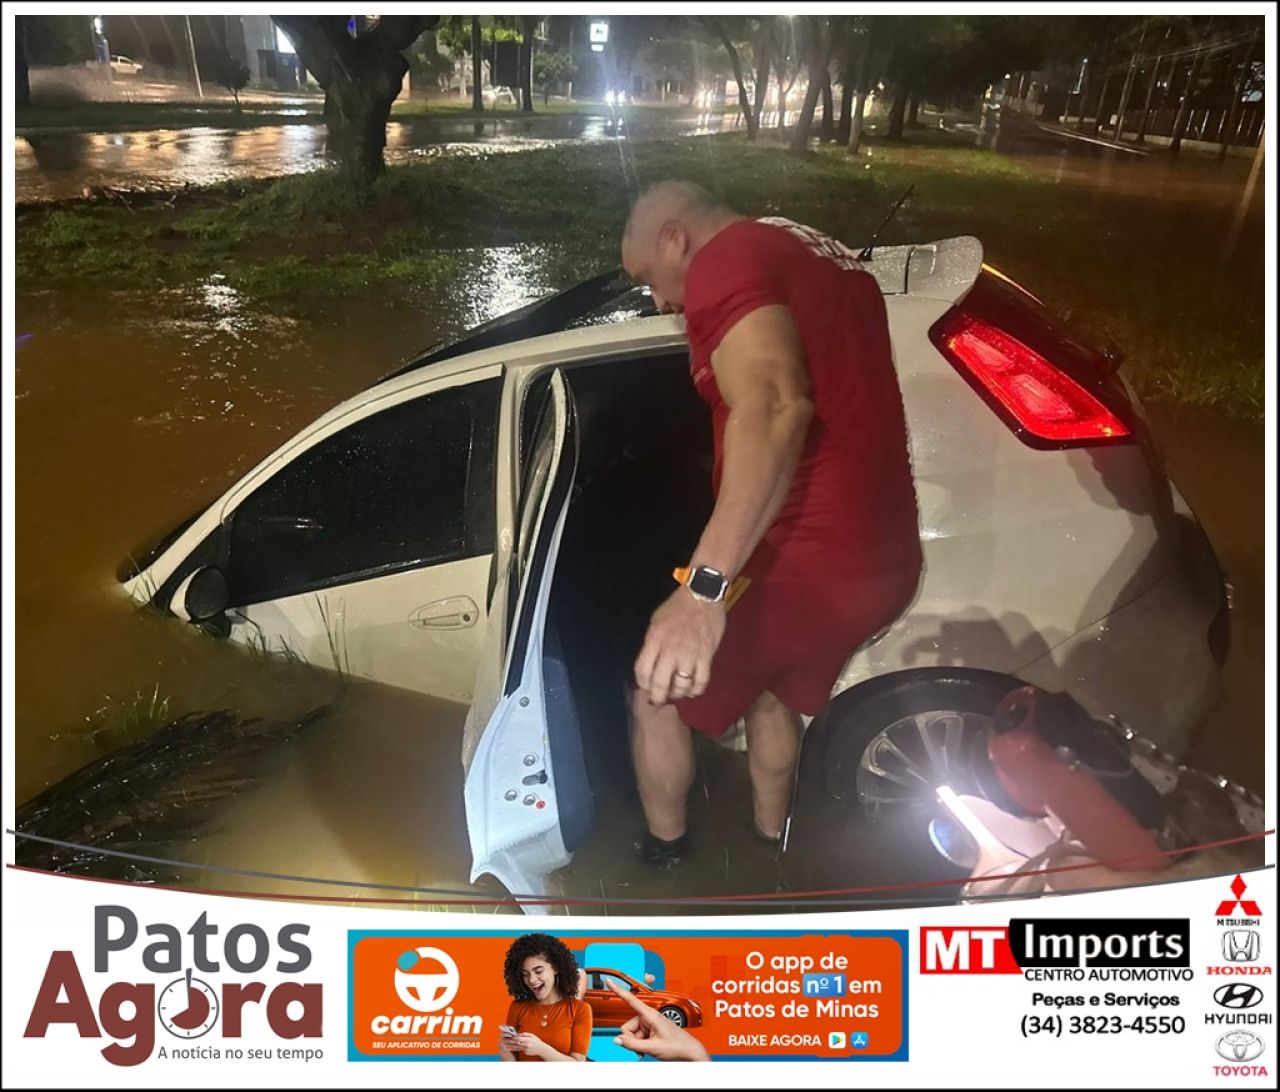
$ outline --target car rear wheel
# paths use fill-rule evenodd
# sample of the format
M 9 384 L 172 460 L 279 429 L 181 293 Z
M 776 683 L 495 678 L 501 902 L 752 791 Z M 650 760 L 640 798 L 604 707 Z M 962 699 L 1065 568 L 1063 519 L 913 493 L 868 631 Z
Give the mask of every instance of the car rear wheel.
M 677 1026 L 683 1028 L 687 1025 L 687 1019 L 683 1011 L 677 1007 L 673 1006 L 665 1006 L 658 1010 L 660 1014 L 668 1019 Z
M 806 733 L 794 801 L 785 862 L 789 882 L 806 890 L 837 890 L 897 884 L 939 883 L 901 893 L 902 902 L 952 901 L 960 888 L 945 881 L 967 877 L 968 870 L 943 856 L 938 836 L 948 819 L 937 799 L 937 789 L 945 784 L 958 793 L 985 796 L 1012 808 L 997 784 L 986 752 L 994 711 L 999 700 L 1021 683 L 1005 675 L 976 672 L 904 672 L 838 696 Z M 866 896 L 868 903 L 895 898 L 881 890 Z

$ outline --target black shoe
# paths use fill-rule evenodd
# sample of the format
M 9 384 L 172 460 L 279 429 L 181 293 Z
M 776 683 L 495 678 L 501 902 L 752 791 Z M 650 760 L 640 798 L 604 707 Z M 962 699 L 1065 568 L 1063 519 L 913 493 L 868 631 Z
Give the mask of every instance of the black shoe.
M 641 861 L 659 871 L 668 872 L 679 866 L 687 847 L 687 834 L 669 841 L 658 838 L 649 831 L 645 831 L 643 837 L 634 844 L 634 850 Z

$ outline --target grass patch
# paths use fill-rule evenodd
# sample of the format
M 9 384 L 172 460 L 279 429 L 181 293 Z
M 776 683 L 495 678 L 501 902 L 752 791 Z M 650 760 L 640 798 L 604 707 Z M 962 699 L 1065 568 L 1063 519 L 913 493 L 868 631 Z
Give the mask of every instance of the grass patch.
M 15 112 L 16 132 L 48 130 L 95 132 L 113 132 L 158 129 L 186 129 L 200 127 L 227 128 L 247 128 L 275 125 L 317 124 L 323 121 L 321 105 L 285 108 L 267 104 L 244 102 L 238 112 L 230 102 L 102 102 L 60 101 L 17 106 Z
M 905 146 L 872 139 L 857 158 L 832 147 L 800 161 L 770 143 L 750 144 L 738 136 L 616 144 L 602 143 L 438 159 L 391 168 L 370 188 L 355 187 L 329 171 L 203 190 L 132 204 L 89 202 L 17 211 L 18 287 L 107 281 L 121 287 L 169 285 L 219 272 L 240 291 L 275 306 L 365 292 L 427 300 L 478 268 L 478 248 L 535 244 L 547 284 L 564 285 L 618 263 L 617 242 L 634 188 L 665 177 L 691 177 L 747 213 L 793 216 L 855 244 L 869 236 L 899 192 L 912 183 L 916 190 L 881 241 L 922 241 L 969 233 L 982 239 L 989 258 L 1097 339 L 1113 339 L 1128 356 L 1124 371 L 1142 392 L 1185 403 L 1217 406 L 1242 419 L 1260 419 L 1263 405 L 1263 308 L 1260 245 L 1247 229 L 1242 252 L 1219 261 L 1212 247 L 1222 239 L 1221 212 L 1057 184 L 1004 156 L 956 144 L 946 133 L 925 130 Z
M 158 686 L 150 693 L 139 692 L 124 700 L 109 700 L 94 713 L 85 718 L 83 731 L 92 747 L 100 754 L 106 754 L 136 743 L 152 735 L 172 719 L 169 697 L 161 697 Z

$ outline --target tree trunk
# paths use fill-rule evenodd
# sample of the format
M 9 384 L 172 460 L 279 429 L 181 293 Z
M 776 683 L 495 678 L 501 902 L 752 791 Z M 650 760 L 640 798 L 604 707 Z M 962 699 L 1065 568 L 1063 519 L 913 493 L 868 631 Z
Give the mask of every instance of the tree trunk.
M 16 78 L 15 101 L 16 105 L 29 105 L 31 101 L 31 95 L 29 69 L 26 57 L 26 33 L 25 22 L 26 16 L 15 15 L 15 74 Z
M 913 92 L 911 96 L 908 111 L 906 122 L 907 127 L 914 128 L 919 128 L 919 99 L 917 94 Z
M 1096 136 L 1099 132 L 1102 123 L 1107 93 L 1111 80 L 1111 74 L 1109 71 L 1105 76 L 1102 85 L 1091 130 L 1092 134 Z
M 847 149 L 850 154 L 856 154 L 859 149 L 862 137 L 864 125 L 865 107 L 867 92 L 859 88 L 856 95 L 853 115 L 851 121 L 850 133 L 847 145 Z
M 1150 118 L 1152 99 L 1159 80 L 1160 67 L 1163 60 L 1163 55 L 1158 55 L 1154 64 L 1150 81 L 1148 86 L 1141 121 L 1136 136 L 1136 143 L 1143 144 L 1148 127 Z
M 1170 149 L 1171 154 L 1178 154 L 1186 129 L 1190 114 L 1191 99 L 1196 87 L 1202 59 L 1202 50 L 1198 47 L 1192 61 L 1189 72 L 1185 91 L 1179 103 L 1178 109 L 1173 128 Z
M 758 57 L 754 100 L 754 111 L 758 126 L 763 124 L 762 119 L 766 104 L 770 74 L 771 56 L 771 35 L 766 28 L 761 32 L 756 52 Z
M 888 138 L 892 140 L 903 140 L 903 135 L 907 101 L 911 93 L 910 89 L 905 83 L 901 83 L 895 91 L 895 96 L 889 117 Z
M 835 126 L 833 92 L 829 67 L 824 76 L 821 90 L 823 114 L 820 129 L 819 139 L 823 142 L 835 140 Z
M 1136 53 L 1132 58 L 1122 90 L 1117 110 L 1116 122 L 1113 132 L 1113 138 L 1118 142 L 1123 134 L 1125 115 L 1128 108 L 1133 86 L 1136 78 L 1138 57 Z
M 472 106 L 474 111 L 483 113 L 482 76 L 482 50 L 483 46 L 480 20 L 478 15 L 471 18 L 471 54 L 473 87 Z
M 522 38 L 520 54 L 521 67 L 520 71 L 521 85 L 522 112 L 529 113 L 534 112 L 534 102 L 532 92 L 532 62 L 534 46 L 534 35 L 537 21 L 536 16 L 522 16 Z
M 813 43 L 810 56 L 808 85 L 801 113 L 790 146 L 791 154 L 802 155 L 806 153 L 817 103 L 825 81 L 822 76 L 829 68 L 834 35 L 829 18 L 815 16 L 813 25 Z
M 369 182 L 384 171 L 383 153 L 390 107 L 400 92 L 409 64 L 402 52 L 425 30 L 435 27 L 438 16 L 384 16 L 374 28 L 354 39 L 347 33 L 345 16 L 272 16 L 290 38 L 301 61 L 325 91 L 329 139 L 328 153 L 337 160 L 343 173 L 360 182 Z
M 853 100 L 857 78 L 857 47 L 854 42 L 855 35 L 849 33 L 846 37 L 846 41 L 839 123 L 837 127 L 836 141 L 847 146 L 851 129 Z
M 1246 48 L 1240 78 L 1235 87 L 1233 98 L 1221 131 L 1221 145 L 1219 151 L 1219 160 L 1224 159 L 1239 123 L 1240 104 L 1248 78 L 1254 49 L 1257 39 L 1256 28 Z
M 748 140 L 755 140 L 757 133 L 758 121 L 752 110 L 752 105 L 745 84 L 740 57 L 735 46 L 721 21 L 713 16 L 707 18 L 720 38 L 728 54 L 738 89 L 739 103 L 746 127 Z

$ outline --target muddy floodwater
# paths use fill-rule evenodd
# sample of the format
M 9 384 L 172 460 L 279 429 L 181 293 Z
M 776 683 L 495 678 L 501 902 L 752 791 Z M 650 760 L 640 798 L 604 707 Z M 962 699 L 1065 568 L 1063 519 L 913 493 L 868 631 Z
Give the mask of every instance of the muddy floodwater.
M 471 274 L 450 295 L 394 309 L 368 298 L 292 319 L 251 304 L 219 280 L 165 292 L 41 292 L 18 286 L 16 374 L 16 797 L 21 802 L 117 743 L 131 730 L 188 712 L 229 709 L 243 716 L 284 721 L 321 706 L 329 712 L 254 770 L 255 786 L 239 795 L 205 836 L 167 851 L 188 864 L 187 879 L 213 890 L 260 891 L 441 906 L 470 889 L 459 755 L 464 708 L 249 652 L 128 603 L 114 580 L 122 560 L 211 500 L 256 462 L 325 410 L 376 380 L 418 349 L 547 292 L 536 249 L 515 247 L 471 253 Z M 1235 586 L 1234 636 L 1220 704 L 1194 745 L 1197 763 L 1263 789 L 1263 439 L 1261 427 L 1155 404 L 1151 411 L 1174 478 L 1197 510 Z M 703 749 L 691 823 L 698 841 L 686 868 L 657 877 L 633 861 L 628 844 L 641 819 L 630 787 L 607 782 L 596 785 L 599 827 L 556 883 L 561 896 L 578 899 L 668 898 L 775 891 L 775 862 L 748 835 L 745 757 L 709 746 Z M 1247 163 L 1230 167 L 1234 202 L 1254 203 Z M 1129 187 L 1133 168 L 1112 167 L 1109 185 Z M 322 887 L 286 877 L 324 877 L 341 882 Z M 1169 202 L 1176 205 L 1183 181 L 1171 177 Z M 416 894 L 359 884 L 431 889 Z M 614 904 L 614 913 L 644 911 L 646 906 Z

